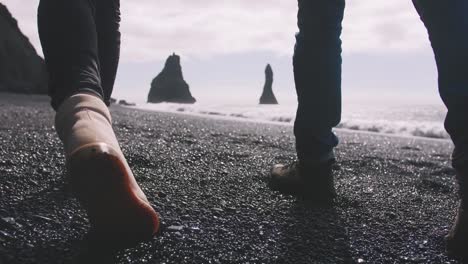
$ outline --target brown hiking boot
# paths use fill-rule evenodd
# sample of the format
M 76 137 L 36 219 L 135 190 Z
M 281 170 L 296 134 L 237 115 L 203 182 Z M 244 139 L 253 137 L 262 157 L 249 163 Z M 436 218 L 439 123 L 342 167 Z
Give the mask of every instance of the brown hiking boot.
M 468 177 L 468 161 L 461 162 L 458 160 L 454 160 L 453 164 L 457 174 L 458 191 L 461 200 L 460 201 L 456 218 L 452 228 L 446 238 L 447 246 L 447 251 L 452 255 L 460 257 L 467 258 L 468 256 L 468 187 L 467 183 Z
M 462 257 L 468 257 L 468 214 L 466 206 L 462 201 L 459 206 L 457 214 L 456 219 L 451 230 L 446 238 L 447 246 L 447 251 L 452 255 Z
M 334 159 L 328 161 L 318 163 L 295 161 L 288 165 L 279 164 L 274 166 L 271 171 L 270 185 L 272 189 L 276 190 L 284 194 L 289 194 L 304 198 L 311 201 L 319 203 L 331 203 L 336 196 L 336 192 L 334 186 L 334 182 L 332 172 L 332 166 L 335 161 Z

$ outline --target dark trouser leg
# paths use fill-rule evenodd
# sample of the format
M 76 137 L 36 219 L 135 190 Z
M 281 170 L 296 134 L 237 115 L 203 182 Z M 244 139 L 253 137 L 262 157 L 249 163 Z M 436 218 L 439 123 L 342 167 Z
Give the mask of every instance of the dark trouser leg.
M 338 139 L 332 131 L 332 128 L 339 124 L 341 117 L 341 41 L 340 37 L 342 29 L 341 25 L 345 6 L 345 0 L 298 0 L 299 7 L 298 20 L 299 32 L 296 36 L 296 44 L 293 62 L 296 87 L 298 98 L 298 107 L 294 130 L 296 138 L 296 146 L 299 160 L 315 160 L 319 161 L 328 158 L 338 143 Z
M 434 51 L 439 75 L 439 91 L 443 101 L 448 109 L 445 126 L 455 145 L 457 153 L 468 155 L 468 15 L 468 1 L 462 0 L 443 1 L 413 0 L 415 6 L 428 31 L 430 40 Z
M 439 76 L 439 88 L 441 96 L 448 109 L 445 126 L 453 141 L 455 146 L 453 158 L 453 165 L 456 170 L 460 196 L 461 200 L 455 222 L 447 237 L 447 248 L 450 253 L 463 257 L 467 257 L 468 233 L 468 119 L 468 6 L 468 1 L 464 0 L 436 1 L 424 0 L 412 0 L 427 29 L 435 55 Z
M 82 0 L 65 1 L 57 0 L 41 0 L 38 12 L 39 33 L 49 74 L 49 94 L 52 99 L 52 108 L 57 109 L 64 100 L 70 96 L 79 92 L 91 92 L 108 101 L 111 93 L 118 61 L 118 49 L 120 37 L 114 39 L 115 43 L 111 44 L 112 40 L 106 40 L 108 45 L 102 55 L 98 43 L 111 34 L 100 34 L 105 24 L 101 22 L 111 18 L 118 24 L 118 16 L 106 16 L 110 11 L 103 12 L 105 3 L 109 9 L 118 8 L 118 1 L 98 1 Z M 118 27 L 108 31 L 118 31 Z M 118 15 L 118 9 L 113 13 Z M 107 51 L 106 49 L 113 50 L 114 52 Z M 113 52 L 113 56 L 108 54 Z M 104 80 L 101 75 L 105 75 Z
M 110 105 L 110 99 L 113 89 L 116 76 L 120 53 L 121 34 L 119 30 L 120 26 L 120 0 L 98 0 L 96 4 L 97 13 L 96 22 L 98 38 L 98 45 L 99 55 L 101 80 L 105 104 Z

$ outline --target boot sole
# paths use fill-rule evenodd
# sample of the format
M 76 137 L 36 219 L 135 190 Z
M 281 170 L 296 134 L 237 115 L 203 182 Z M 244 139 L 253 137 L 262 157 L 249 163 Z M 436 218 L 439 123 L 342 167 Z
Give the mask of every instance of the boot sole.
M 108 245 L 116 248 L 133 246 L 140 242 L 151 239 L 159 229 L 159 217 L 152 207 L 145 201 L 138 197 L 130 186 L 131 175 L 118 153 L 110 146 L 104 143 L 97 143 L 84 146 L 74 152 L 70 157 L 67 165 L 69 171 L 72 189 L 86 210 L 90 219 L 91 229 L 89 235 L 90 242 L 104 242 Z
M 468 241 L 462 240 L 464 241 L 457 240 L 449 236 L 445 237 L 446 243 L 446 250 L 449 256 L 451 256 L 459 258 L 467 258 L 468 256 L 466 245 Z

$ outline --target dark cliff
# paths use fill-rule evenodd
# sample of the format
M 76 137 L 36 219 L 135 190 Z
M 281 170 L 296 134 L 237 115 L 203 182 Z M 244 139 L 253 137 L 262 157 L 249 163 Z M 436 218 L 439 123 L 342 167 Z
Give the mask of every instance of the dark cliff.
M 37 94 L 47 94 L 47 74 L 45 65 L 43 60 L 38 54 L 26 36 L 21 32 L 15 19 L 8 10 L 6 6 L 0 3 L 0 92 L 26 93 Z

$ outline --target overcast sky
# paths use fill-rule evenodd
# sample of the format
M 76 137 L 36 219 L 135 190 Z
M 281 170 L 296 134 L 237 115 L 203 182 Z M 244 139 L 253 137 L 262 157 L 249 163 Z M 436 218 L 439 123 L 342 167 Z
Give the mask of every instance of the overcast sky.
M 135 1 L 122 1 L 122 32 L 123 38 L 121 64 L 116 85 L 116 95 L 138 100 L 146 97 L 151 80 L 160 71 L 167 56 L 173 52 L 182 56 L 183 70 L 195 96 L 209 93 L 220 96 L 247 91 L 257 92 L 263 83 L 263 71 L 266 63 L 271 63 L 275 72 L 275 90 L 280 94 L 294 95 L 291 61 L 296 25 L 297 2 L 292 0 L 165 0 L 139 0 Z M 347 3 L 343 35 L 344 64 L 343 89 L 346 96 L 363 96 L 371 94 L 384 94 L 395 97 L 416 97 L 419 93 L 421 98 L 437 99 L 436 72 L 426 31 L 409 0 L 378 1 L 372 0 L 352 0 Z M 37 33 L 36 16 L 38 0 L 1 0 L 19 21 L 20 27 L 41 53 Z

